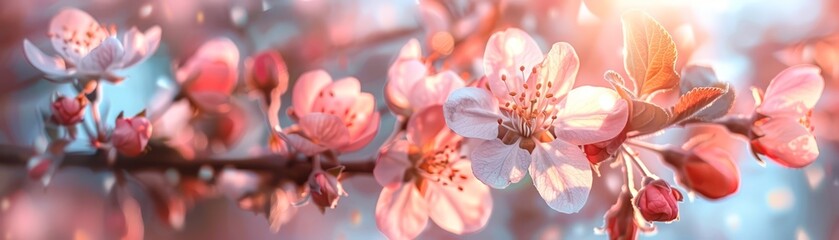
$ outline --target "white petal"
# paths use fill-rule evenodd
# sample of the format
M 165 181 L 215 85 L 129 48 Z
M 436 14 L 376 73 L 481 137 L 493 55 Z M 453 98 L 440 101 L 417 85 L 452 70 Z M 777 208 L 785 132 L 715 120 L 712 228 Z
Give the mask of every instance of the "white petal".
M 376 162 L 373 172 L 374 177 L 379 184 L 386 187 L 395 184 L 401 184 L 404 178 L 404 174 L 406 170 L 412 167 L 412 165 L 408 158 L 408 154 L 410 146 L 408 142 L 404 140 L 397 140 L 383 148 Z
M 63 59 L 49 56 L 44 53 L 29 41 L 24 39 L 24 50 L 26 58 L 31 64 L 39 70 L 49 75 L 62 76 L 68 75 L 68 73 Z
M 592 180 L 592 175 L 589 163 L 581 149 L 574 145 L 558 140 L 548 143 L 539 143 L 533 153 L 533 161 L 530 166 L 530 173 L 534 184 L 541 196 L 551 208 L 557 211 L 565 213 L 574 213 L 579 211 L 583 207 L 587 200 L 591 188 Z
M 450 94 L 452 92 L 457 89 L 462 88 L 466 85 L 464 82 L 458 75 L 451 71 L 445 71 L 436 75 L 427 77 L 422 81 L 418 81 L 411 88 L 408 99 L 412 108 L 416 112 L 421 110 L 426 107 L 434 105 L 442 105 Z
M 579 68 L 579 59 L 573 47 L 569 44 L 565 42 L 560 42 L 554 44 L 541 64 L 540 75 L 543 80 L 541 81 L 552 82 L 552 87 L 545 93 L 551 93 L 555 96 L 561 97 L 567 93 L 570 88 L 574 85 Z
M 380 194 L 376 207 L 375 213 L 377 226 L 382 233 L 392 240 L 415 239 L 425 228 L 428 221 L 428 207 L 426 201 L 418 190 L 414 184 L 403 184 L 398 186 L 385 187 Z
M 508 98 L 508 92 L 507 85 L 517 88 L 522 85 L 525 81 L 520 70 L 521 65 L 525 67 L 525 73 L 529 73 L 529 71 L 543 60 L 544 56 L 539 47 L 533 38 L 525 32 L 520 29 L 514 28 L 510 28 L 505 31 L 495 33 L 489 38 L 484 55 L 483 61 L 485 73 L 487 76 L 490 88 L 497 98 Z M 506 75 L 506 79 L 507 83 L 501 80 L 501 75 Z
M 497 138 L 498 132 L 498 119 L 500 119 L 497 100 L 490 95 L 490 93 L 483 89 L 471 87 L 467 87 L 456 90 L 449 96 L 444 105 L 444 113 L 447 125 L 455 132 L 462 136 L 472 138 L 478 138 L 487 140 Z
M 470 158 L 473 160 L 472 167 L 473 172 L 478 179 L 491 187 L 500 189 L 505 188 L 510 184 L 520 181 L 525 175 L 528 167 L 531 161 L 531 156 L 527 151 L 519 147 L 517 143 L 512 145 L 506 145 L 498 139 L 484 141 L 472 151 Z
M 426 198 L 429 204 L 429 216 L 438 226 L 447 231 L 457 234 L 463 234 L 477 231 L 483 228 L 487 223 L 491 214 L 493 204 L 490 192 L 489 187 L 477 180 L 471 173 L 471 163 L 467 160 L 462 160 L 454 163 L 451 167 L 468 176 L 465 180 L 446 186 L 439 184 L 429 184 L 426 193 Z M 458 187 L 462 187 L 461 191 Z
M 818 67 L 811 65 L 798 65 L 786 69 L 777 75 L 770 83 L 764 96 L 764 102 L 758 107 L 756 111 L 762 114 L 770 116 L 779 116 L 783 115 L 794 116 L 801 116 L 814 107 L 820 97 L 824 87 L 824 80 L 821 75 Z
M 150 56 L 153 55 L 160 43 L 161 29 L 159 26 L 155 26 L 142 33 L 135 28 L 133 28 L 124 36 L 123 43 L 126 49 L 126 53 L 123 59 L 123 68 L 127 68 L 135 64 L 142 62 Z
M 84 73 L 98 74 L 112 69 L 113 66 L 120 64 L 124 53 L 123 45 L 115 38 L 109 37 L 82 59 L 78 66 L 79 72 Z
M 576 145 L 581 145 L 605 141 L 613 138 L 623 130 L 626 124 L 628 117 L 628 110 L 626 101 L 621 98 L 616 92 L 611 89 L 600 87 L 583 86 L 571 90 L 559 105 L 559 111 L 557 114 L 557 119 L 554 123 L 557 138 Z
M 51 19 L 48 33 L 52 36 L 51 41 L 55 50 L 65 58 L 69 63 L 79 64 L 82 58 L 88 54 L 93 49 L 99 45 L 109 34 L 107 29 L 100 26 L 98 22 L 86 12 L 73 8 L 67 8 L 62 10 Z

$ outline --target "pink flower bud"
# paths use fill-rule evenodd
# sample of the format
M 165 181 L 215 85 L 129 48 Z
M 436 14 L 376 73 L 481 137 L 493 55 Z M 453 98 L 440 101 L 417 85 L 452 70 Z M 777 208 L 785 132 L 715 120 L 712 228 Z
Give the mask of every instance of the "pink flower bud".
M 650 181 L 638 192 L 638 194 L 635 198 L 635 204 L 638 208 L 642 216 L 648 221 L 659 221 L 666 222 L 675 220 L 678 216 L 678 208 L 677 201 L 682 201 L 682 194 L 677 190 L 670 187 L 668 183 L 660 179 Z
M 323 211 L 326 208 L 335 208 L 340 197 L 347 195 L 337 178 L 337 176 L 330 173 L 325 172 L 321 170 L 315 173 L 310 180 L 311 196 L 312 201 Z
M 249 83 L 254 88 L 265 92 L 269 92 L 275 89 L 279 89 L 281 92 L 285 92 L 287 88 L 289 79 L 288 71 L 285 63 L 281 55 L 274 51 L 266 51 L 257 54 L 251 61 L 247 69 L 248 77 L 247 79 Z
M 132 118 L 128 118 L 118 117 L 116 121 L 114 129 L 111 138 L 112 143 L 117 150 L 122 154 L 128 156 L 137 156 L 141 154 L 145 148 L 152 133 L 152 127 L 149 121 L 143 116 L 136 116 Z
M 82 121 L 88 101 L 82 94 L 74 98 L 70 97 L 60 96 L 51 104 L 52 120 L 56 123 L 60 125 L 68 126 L 76 124 Z

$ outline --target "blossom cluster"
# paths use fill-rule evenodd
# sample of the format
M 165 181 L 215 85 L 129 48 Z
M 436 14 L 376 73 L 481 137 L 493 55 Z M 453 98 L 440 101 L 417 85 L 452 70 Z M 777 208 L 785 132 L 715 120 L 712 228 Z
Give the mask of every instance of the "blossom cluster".
M 694 136 L 681 147 L 651 144 L 643 138 L 672 128 L 698 124 L 714 124 L 726 127 L 730 133 L 747 139 L 756 158 L 765 157 L 785 167 L 800 168 L 811 164 L 819 155 L 810 117 L 825 85 L 818 67 L 811 65 L 793 65 L 773 78 L 765 91 L 753 89 L 756 104 L 752 115 L 730 115 L 736 89 L 717 79 L 711 67 L 692 65 L 676 70 L 676 48 L 672 37 L 650 16 L 637 10 L 623 14 L 625 74 L 609 70 L 604 75 L 603 86 L 576 84 L 581 60 L 572 44 L 555 42 L 545 51 L 524 29 L 508 28 L 492 33 L 486 41 L 477 77 L 468 80 L 459 72 L 437 63 L 439 52 L 427 53 L 417 38 L 405 43 L 387 70 L 387 81 L 382 90 L 383 102 L 397 119 L 392 135 L 377 150 L 372 175 L 382 188 L 375 207 L 376 225 L 389 239 L 412 239 L 420 236 L 430 220 L 442 229 L 458 235 L 483 230 L 492 215 L 493 203 L 490 191 L 529 181 L 550 209 L 564 213 L 574 213 L 584 209 L 600 167 L 620 166 L 625 180 L 612 208 L 606 213 L 603 230 L 612 239 L 635 239 L 638 233 L 654 230 L 653 222 L 677 222 L 684 189 L 710 199 L 724 198 L 738 191 L 740 175 L 732 153 L 715 144 L 711 135 Z M 240 63 L 244 65 L 247 92 L 257 100 L 269 136 L 262 147 L 271 157 L 295 160 L 309 164 L 305 181 L 285 181 L 277 177 L 263 183 L 256 191 L 234 195 L 242 208 L 264 213 L 275 230 L 291 219 L 300 205 L 311 203 L 323 211 L 339 207 L 341 198 L 349 195 L 342 183 L 348 176 L 344 155 L 371 147 L 380 129 L 384 113 L 377 110 L 377 94 L 362 91 L 362 80 L 350 76 L 335 78 L 324 69 L 308 70 L 292 80 L 282 55 L 269 49 L 242 59 L 238 46 L 223 36 L 205 42 L 184 64 L 172 70 L 179 89 L 172 106 L 182 104 L 189 121 L 218 123 L 208 129 L 195 126 L 169 130 L 164 141 L 189 159 L 210 154 L 194 144 L 229 147 L 250 127 L 237 120 L 246 111 L 237 98 Z M 155 26 L 143 32 L 133 27 L 119 38 L 117 28 L 99 25 L 91 16 L 77 9 L 64 9 L 50 21 L 48 38 L 58 56 L 50 56 L 28 40 L 23 41 L 26 58 L 50 80 L 79 86 L 76 96 L 56 95 L 50 104 L 49 122 L 65 130 L 67 136 L 53 138 L 56 147 L 29 160 L 29 177 L 48 181 L 61 163 L 66 142 L 76 140 L 76 128 L 85 125 L 88 107 L 96 130 L 86 130 L 91 147 L 107 152 L 110 163 L 123 156 L 140 162 L 163 125 L 143 111 L 132 117 L 119 116 L 112 125 L 105 123 L 99 113 L 103 84 L 124 82 L 118 71 L 140 63 L 155 53 L 161 42 L 161 29 Z M 637 151 L 653 151 L 674 171 L 678 181 L 670 183 L 649 170 Z M 660 92 L 676 92 L 673 106 L 665 107 L 654 99 Z M 181 225 L 184 217 L 171 215 L 165 219 L 174 225 Z M 286 112 L 279 112 L 285 94 L 292 96 Z M 165 201 L 168 214 L 184 205 Z M 285 114 L 291 122 L 281 124 L 279 115 Z

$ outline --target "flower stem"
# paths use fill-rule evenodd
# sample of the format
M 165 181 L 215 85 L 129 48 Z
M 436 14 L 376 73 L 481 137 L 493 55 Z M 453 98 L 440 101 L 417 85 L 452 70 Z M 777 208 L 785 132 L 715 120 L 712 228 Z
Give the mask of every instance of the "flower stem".
M 92 115 L 93 119 L 96 129 L 96 134 L 97 136 L 96 141 L 100 143 L 105 142 L 105 132 L 103 123 L 100 111 L 100 106 L 103 95 L 103 90 L 101 84 L 97 82 L 96 87 L 93 93 L 96 95 L 90 106 L 91 106 Z
M 627 156 L 642 173 L 645 177 L 653 177 L 655 176 L 640 159 L 632 149 L 628 147 L 622 145 L 622 149 Z
M 624 170 L 626 178 L 626 182 L 625 186 L 630 194 L 631 196 L 635 196 L 637 192 L 634 185 L 634 177 L 633 170 L 632 166 L 630 162 L 629 156 L 624 152 L 625 153 L 620 155 L 620 156 L 623 160 Z
M 660 153 L 666 150 L 666 146 L 650 143 L 644 141 L 630 140 L 629 140 L 625 142 L 630 145 L 638 147 L 658 153 Z

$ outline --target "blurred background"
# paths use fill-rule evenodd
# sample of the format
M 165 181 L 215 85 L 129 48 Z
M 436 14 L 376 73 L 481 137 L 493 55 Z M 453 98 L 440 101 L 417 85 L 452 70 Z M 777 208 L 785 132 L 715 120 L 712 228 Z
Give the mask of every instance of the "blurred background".
M 378 109 L 386 109 L 382 94 L 388 68 L 404 44 L 412 38 L 419 39 L 426 53 L 434 51 L 445 55 L 439 66 L 455 70 L 468 80 L 481 76 L 480 62 L 488 35 L 508 27 L 518 27 L 530 33 L 545 51 L 555 41 L 571 42 L 582 60 L 577 85 L 606 85 L 601 76 L 609 68 L 623 73 L 621 11 L 639 8 L 653 15 L 673 36 L 679 51 L 677 70 L 688 64 L 712 65 L 720 79 L 731 83 L 738 95 L 734 113 L 750 114 L 754 106 L 748 87 L 764 88 L 773 77 L 790 64 L 809 61 L 821 66 L 825 75 L 826 89 L 814 115 L 817 137 L 821 152 L 818 161 L 801 170 L 787 169 L 770 162 L 762 168 L 748 152 L 746 140 L 724 139 L 736 154 L 741 174 L 740 190 L 734 195 L 712 202 L 697 196 L 680 205 L 680 221 L 659 225 L 656 233 L 640 236 L 646 239 L 839 239 L 839 180 L 837 119 L 839 112 L 839 74 L 839 40 L 839 2 L 831 0 L 710 0 L 700 1 L 678 0 L 491 0 L 487 1 L 363 0 L 174 0 L 33 0 L 0 2 L 0 144 L 42 149 L 45 145 L 43 117 L 54 92 L 73 93 L 72 86 L 49 83 L 24 59 L 22 39 L 28 39 L 43 49 L 50 49 L 46 33 L 51 17 L 66 6 L 82 9 L 104 24 L 115 24 L 122 33 L 134 25 L 143 30 L 157 24 L 162 27 L 161 46 L 150 59 L 121 73 L 128 78 L 119 85 L 106 84 L 103 104 L 106 122 L 112 122 L 120 111 L 132 114 L 148 107 L 152 112 L 167 105 L 173 94 L 173 65 L 182 65 L 204 42 L 217 37 L 228 37 L 236 43 L 242 59 L 264 50 L 278 50 L 286 61 L 292 85 L 301 73 L 323 67 L 335 78 L 355 75 L 362 83 L 362 91 L 376 94 Z M 380 187 L 371 176 L 356 176 L 343 181 L 349 196 L 341 200 L 338 208 L 322 214 L 312 204 L 305 206 L 274 234 L 263 216 L 239 209 L 237 202 L 221 195 L 197 200 L 188 208 L 181 228 L 173 228 L 155 215 L 152 200 L 136 187 L 131 188 L 139 210 L 134 219 L 145 239 L 385 239 L 375 226 L 374 210 Z M 57 231 L 72 239 L 97 239 L 107 209 L 101 184 L 109 177 L 101 172 L 72 168 L 60 170 L 47 188 L 25 177 L 24 168 L 0 167 L 1 230 L 40 232 Z M 587 204 L 580 213 L 568 215 L 551 211 L 527 179 L 504 190 L 493 190 L 494 208 L 489 224 L 482 232 L 460 236 L 450 234 L 431 224 L 419 239 L 604 239 L 593 230 L 603 225 L 603 214 L 614 201 L 622 180 L 617 168 L 601 167 L 602 177 L 597 178 Z M 252 99 L 240 86 L 241 119 L 235 120 L 244 125 L 241 135 L 221 148 L 197 149 L 198 153 L 231 158 L 258 154 L 265 148 L 268 131 Z M 345 162 L 371 158 L 393 128 L 395 116 L 385 113 L 377 139 L 362 151 L 341 157 Z M 681 144 L 694 128 L 673 130 L 649 140 L 658 143 Z M 642 155 L 655 174 L 672 181 L 672 173 L 652 155 Z M 177 121 L 163 115 L 155 136 L 176 135 Z M 233 189 L 245 187 L 248 177 L 222 187 Z M 92 151 L 84 143 L 72 144 L 69 151 Z M 283 97 L 282 114 L 290 101 L 289 92 Z M 287 126 L 292 122 L 283 113 L 280 124 Z

